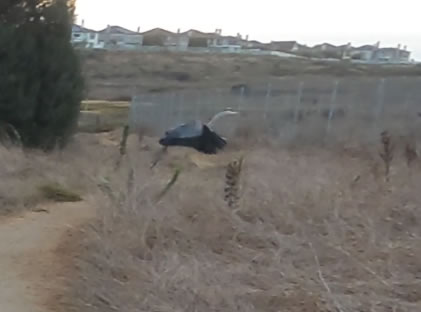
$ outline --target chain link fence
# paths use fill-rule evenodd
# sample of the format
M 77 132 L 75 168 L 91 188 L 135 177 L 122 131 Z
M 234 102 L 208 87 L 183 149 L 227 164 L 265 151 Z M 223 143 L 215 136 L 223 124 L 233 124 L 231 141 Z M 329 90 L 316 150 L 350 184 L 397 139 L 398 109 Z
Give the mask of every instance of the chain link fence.
M 381 131 L 387 130 L 396 136 L 414 136 L 418 138 L 421 134 L 421 77 L 371 78 L 351 77 L 330 79 L 316 77 L 279 79 L 277 83 L 269 83 L 249 88 L 246 84 L 227 89 L 200 90 L 150 94 L 141 94 L 133 96 L 129 117 L 129 123 L 132 128 L 142 129 L 152 135 L 160 136 L 169 128 L 193 119 L 199 119 L 205 122 L 209 120 L 217 113 L 228 107 L 241 113 L 236 116 L 229 116 L 218 121 L 214 128 L 219 133 L 228 138 L 239 136 L 255 136 L 287 143 L 325 143 L 351 142 L 366 143 L 378 142 Z

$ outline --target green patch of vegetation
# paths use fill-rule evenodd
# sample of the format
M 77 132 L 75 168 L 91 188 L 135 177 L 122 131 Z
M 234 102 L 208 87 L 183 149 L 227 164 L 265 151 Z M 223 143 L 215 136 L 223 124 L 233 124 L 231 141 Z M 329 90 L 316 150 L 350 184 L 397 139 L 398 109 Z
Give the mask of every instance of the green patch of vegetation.
M 79 124 L 78 131 L 85 132 L 95 133 L 111 131 L 124 126 L 127 122 L 130 103 L 122 101 L 94 101 L 91 100 L 87 101 L 82 101 L 81 114 L 79 120 Z
M 128 101 L 107 101 L 91 100 L 87 100 L 82 102 L 81 109 L 84 111 L 90 111 L 111 112 L 109 113 L 115 112 L 128 111 L 130 104 Z
M 40 186 L 40 190 L 44 197 L 47 199 L 58 202 L 78 202 L 83 200 L 83 199 L 80 195 L 73 191 L 69 190 L 64 187 L 60 185 L 55 183 L 56 184 L 47 184 Z

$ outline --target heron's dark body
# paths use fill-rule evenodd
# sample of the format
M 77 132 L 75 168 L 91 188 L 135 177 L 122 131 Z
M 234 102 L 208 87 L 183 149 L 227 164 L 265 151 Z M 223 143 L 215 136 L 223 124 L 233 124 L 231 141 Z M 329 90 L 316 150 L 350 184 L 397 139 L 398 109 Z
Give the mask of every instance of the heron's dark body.
M 189 123 L 183 124 L 166 132 L 164 137 L 159 140 L 159 143 L 164 146 L 181 146 L 193 148 L 200 152 L 207 154 L 216 154 L 219 149 L 223 149 L 227 143 L 225 139 L 218 135 L 207 126 L 199 121 L 194 121 Z

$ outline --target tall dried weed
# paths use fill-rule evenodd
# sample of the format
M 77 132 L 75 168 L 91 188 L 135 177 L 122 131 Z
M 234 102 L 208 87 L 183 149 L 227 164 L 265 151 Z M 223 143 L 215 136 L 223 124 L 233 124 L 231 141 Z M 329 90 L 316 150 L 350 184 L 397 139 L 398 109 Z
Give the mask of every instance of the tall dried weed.
M 225 194 L 224 199 L 227 204 L 229 208 L 238 208 L 240 197 L 239 191 L 240 185 L 240 181 L 242 170 L 243 161 L 243 157 L 238 158 L 240 159 L 236 159 L 230 162 L 227 166 L 225 174 L 225 185 L 224 192 Z
M 408 168 L 410 168 L 413 164 L 418 158 L 418 156 L 416 144 L 415 142 L 408 142 L 405 146 L 405 157 Z

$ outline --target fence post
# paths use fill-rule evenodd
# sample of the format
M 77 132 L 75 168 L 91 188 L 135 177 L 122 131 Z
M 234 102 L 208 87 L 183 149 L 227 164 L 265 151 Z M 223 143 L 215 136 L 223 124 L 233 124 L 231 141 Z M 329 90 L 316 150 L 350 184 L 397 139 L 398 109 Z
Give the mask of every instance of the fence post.
M 238 105 L 237 109 L 239 113 L 241 110 L 244 98 L 245 90 L 244 86 L 241 87 L 240 96 L 240 100 L 238 101 Z
M 165 94 L 160 94 L 160 99 L 159 104 L 156 109 L 158 109 L 160 114 L 159 123 L 159 129 L 160 133 L 164 133 L 166 129 L 167 123 L 167 106 L 166 108 L 167 103 L 166 99 Z
M 326 132 L 326 136 L 328 136 L 330 132 L 332 119 L 334 115 L 336 107 L 337 92 L 338 88 L 339 82 L 338 80 L 335 80 L 333 87 L 329 109 L 328 116 Z
M 378 88 L 378 92 L 377 96 L 378 96 L 376 112 L 376 120 L 378 120 L 383 111 L 384 107 L 384 94 L 385 78 L 382 78 L 380 81 Z
M 183 121 L 183 115 L 184 99 L 185 99 L 184 92 L 182 91 L 180 91 L 179 100 L 179 104 L 177 106 L 178 111 L 177 114 L 177 119 L 178 123 L 182 123 Z
M 159 111 L 157 111 L 158 106 L 159 108 L 158 95 L 154 93 L 150 96 L 150 104 L 148 105 L 146 109 L 148 110 L 147 123 L 151 125 L 152 129 L 153 134 L 154 133 L 158 132 L 159 126 Z
M 293 137 L 295 137 L 297 132 L 298 123 L 300 111 L 300 107 L 302 96 L 304 86 L 304 82 L 302 80 L 299 84 L 297 92 L 297 98 L 295 104 L 293 120 L 294 124 L 293 125 Z
M 142 111 L 143 104 L 142 106 L 143 97 L 138 95 L 133 95 L 131 101 L 129 110 L 128 123 L 131 128 L 136 129 L 141 126 L 144 111 Z
M 404 113 L 403 120 L 405 120 L 406 127 L 405 131 L 406 130 L 408 135 L 412 134 L 413 130 L 413 118 L 412 120 L 411 115 L 410 108 L 411 98 L 410 94 L 407 94 L 405 97 Z
M 380 117 L 383 112 L 384 108 L 384 96 L 385 88 L 384 90 L 385 84 L 385 78 L 381 78 L 378 85 L 377 92 L 377 101 L 375 109 L 374 124 L 374 128 L 377 136 L 382 130 L 380 129 L 379 122 Z
M 266 123 L 267 118 L 267 114 L 269 103 L 269 99 L 270 101 L 272 87 L 271 83 L 268 83 L 264 107 L 264 119 Z
M 213 104 L 213 105 L 218 108 L 219 111 L 226 109 L 227 104 L 226 106 L 225 100 L 223 94 L 223 90 L 219 88 L 215 90 L 216 91 L 218 95 L 216 96 L 217 100 L 216 101 L 218 102 Z
M 171 95 L 169 103 L 168 112 L 168 123 L 169 123 L 168 127 L 172 127 L 174 122 L 173 121 L 173 117 L 174 109 L 176 101 L 176 98 L 177 96 L 174 90 L 172 93 L 171 91 Z
M 129 109 L 128 116 L 128 123 L 130 127 L 137 127 L 137 116 L 136 105 L 137 97 L 136 95 L 132 95 Z
M 201 96 L 200 91 L 197 91 L 197 101 L 194 102 L 196 102 L 195 111 L 195 115 L 196 119 L 200 120 L 201 118 Z

